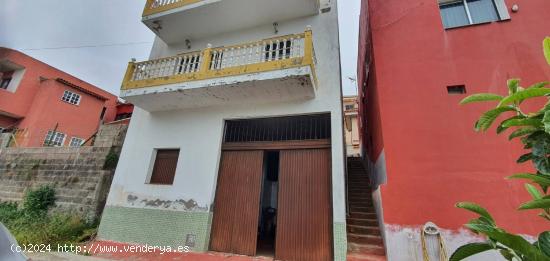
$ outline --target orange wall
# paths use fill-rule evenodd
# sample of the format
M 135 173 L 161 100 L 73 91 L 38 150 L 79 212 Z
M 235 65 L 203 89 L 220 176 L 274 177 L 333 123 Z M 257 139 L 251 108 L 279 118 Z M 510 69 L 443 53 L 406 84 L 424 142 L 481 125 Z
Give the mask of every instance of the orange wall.
M 48 130 L 53 129 L 58 122 L 58 131 L 68 134 L 64 145 L 68 145 L 70 138 L 74 136 L 85 139 L 94 134 L 99 125 L 99 118 L 103 107 L 107 108 L 104 119 L 105 123 L 111 121 L 115 118 L 117 97 L 101 89 L 48 65 L 16 51 L 0 47 L 0 60 L 8 60 L 24 67 L 26 71 L 18 87 L 14 93 L 4 90 L 0 90 L 0 110 L 13 114 L 24 117 L 19 123 L 18 128 L 27 130 L 25 138 L 20 141 L 20 146 L 41 146 Z M 65 89 L 81 95 L 81 101 L 79 105 L 73 105 L 60 100 Z M 108 99 L 105 101 L 56 81 L 55 78 L 61 78 L 69 82 Z
M 550 229 L 550 224 L 536 216 L 537 211 L 519 212 L 515 210 L 521 203 L 530 199 L 521 182 L 503 179 L 518 171 L 531 171 L 529 164 L 519 165 L 514 162 L 523 152 L 519 142 L 509 143 L 505 135 L 497 136 L 493 128 L 486 134 L 475 133 L 472 126 L 481 113 L 491 106 L 480 104 L 459 107 L 458 102 L 467 95 L 447 95 L 446 85 L 466 84 L 468 94 L 487 92 L 507 93 L 506 80 L 513 77 L 521 78 L 524 86 L 550 79 L 550 70 L 543 58 L 541 43 L 545 36 L 550 35 L 550 21 L 547 10 L 550 10 L 550 0 L 524 0 L 506 1 L 509 7 L 517 3 L 521 10 L 517 13 L 510 12 L 512 20 L 447 30 L 443 29 L 437 0 L 404 1 L 400 0 L 368 0 L 371 30 L 376 70 L 368 83 L 364 80 L 358 84 L 367 84 L 364 92 L 369 99 L 363 105 L 364 124 L 370 125 L 363 134 L 363 138 L 372 135 L 374 140 L 370 147 L 371 154 L 380 154 L 383 148 L 386 158 L 387 184 L 381 186 L 385 224 L 420 225 L 430 220 L 445 228 L 457 229 L 474 216 L 465 211 L 454 208 L 454 203 L 461 201 L 473 201 L 484 205 L 496 217 L 497 223 L 513 232 L 531 234 Z M 367 16 L 367 10 L 363 8 L 362 17 Z M 370 155 L 375 159 L 380 155 Z

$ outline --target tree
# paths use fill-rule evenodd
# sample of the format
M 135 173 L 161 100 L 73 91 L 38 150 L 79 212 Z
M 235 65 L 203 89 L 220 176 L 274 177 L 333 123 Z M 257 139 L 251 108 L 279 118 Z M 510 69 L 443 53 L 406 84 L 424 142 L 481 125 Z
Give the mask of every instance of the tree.
M 522 155 L 518 158 L 517 163 L 531 162 L 537 173 L 521 173 L 506 177 L 510 179 L 518 179 L 526 182 L 525 187 L 533 199 L 519 206 L 520 211 L 525 210 L 540 209 L 539 217 L 550 221 L 550 194 L 547 193 L 550 186 L 550 90 L 548 82 L 540 82 L 525 88 L 520 86 L 520 79 L 512 79 L 507 82 L 509 92 L 507 96 L 489 93 L 474 94 L 462 100 L 460 104 L 467 104 L 477 102 L 493 102 L 497 103 L 496 107 L 482 114 L 473 128 L 477 131 L 487 131 L 500 116 L 507 114 L 508 118 L 499 123 L 496 129 L 497 133 L 501 134 L 510 129 L 509 140 L 520 139 L 528 153 Z M 487 242 L 472 243 L 459 247 L 450 258 L 451 261 L 457 261 L 485 251 L 498 250 L 502 256 L 508 260 L 526 260 L 531 261 L 550 260 L 550 230 L 540 233 L 536 242 L 532 244 L 520 236 L 509 233 L 498 227 L 495 221 L 488 211 L 475 203 L 461 202 L 455 206 L 479 214 L 478 218 L 470 220 L 465 226 L 475 233 L 486 236 Z M 532 99 L 546 99 L 546 104 L 538 110 L 531 112 L 522 111 L 521 105 L 526 101 Z M 550 66 L 550 36 L 543 41 L 543 47 L 545 58 Z

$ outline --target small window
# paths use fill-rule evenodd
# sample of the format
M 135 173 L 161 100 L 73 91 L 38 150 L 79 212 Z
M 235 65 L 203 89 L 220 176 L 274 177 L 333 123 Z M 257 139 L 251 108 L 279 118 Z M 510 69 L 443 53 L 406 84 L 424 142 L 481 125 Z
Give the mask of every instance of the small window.
M 0 73 L 1 74 L 0 83 L 0 89 L 7 89 L 12 79 L 12 78 L 14 71 L 10 71 L 8 72 L 4 72 Z
M 178 149 L 158 149 L 156 152 L 156 156 L 151 177 L 149 182 L 150 184 L 169 185 L 173 184 L 174 179 L 175 175 L 178 158 L 180 150 Z
M 345 105 L 345 109 L 346 111 L 353 110 L 355 106 L 353 105 Z
M 72 137 L 70 141 L 70 142 L 69 146 L 72 147 L 79 147 L 84 143 L 84 139 L 83 139 L 76 137 Z
M 12 79 L 10 78 L 3 78 L 0 83 L 0 89 L 7 89 Z
M 496 21 L 508 19 L 509 15 L 505 6 L 504 0 L 439 0 L 440 11 L 443 22 L 445 28 L 450 28 Z
M 465 94 L 466 93 L 466 89 L 465 85 L 454 85 L 452 86 L 447 86 L 447 88 L 448 94 L 453 95 Z
M 59 132 L 55 132 L 50 130 L 47 134 L 44 141 L 44 146 L 51 146 L 58 147 L 63 146 L 65 139 L 66 135 L 63 133 Z
M 81 97 L 80 95 L 67 90 L 65 90 L 63 96 L 62 95 L 62 100 L 66 102 L 74 105 L 78 105 L 80 102 Z

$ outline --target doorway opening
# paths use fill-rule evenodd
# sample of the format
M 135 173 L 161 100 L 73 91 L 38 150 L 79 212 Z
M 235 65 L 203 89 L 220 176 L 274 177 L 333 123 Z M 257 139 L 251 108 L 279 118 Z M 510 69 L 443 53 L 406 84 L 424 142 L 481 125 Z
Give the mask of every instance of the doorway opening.
M 279 151 L 265 151 L 264 156 L 264 166 L 262 182 L 258 228 L 257 254 L 264 256 L 274 256 L 275 252 L 275 244 L 277 221 L 278 198 L 279 176 Z

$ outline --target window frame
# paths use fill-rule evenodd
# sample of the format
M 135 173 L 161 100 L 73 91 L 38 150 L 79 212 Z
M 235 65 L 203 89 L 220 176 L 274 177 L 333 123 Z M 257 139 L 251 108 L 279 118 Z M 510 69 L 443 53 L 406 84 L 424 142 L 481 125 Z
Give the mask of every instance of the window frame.
M 48 133 L 47 131 L 46 136 L 43 143 L 43 146 L 50 147 L 62 147 L 64 146 L 67 135 L 64 133 L 58 131 L 48 130 Z M 62 139 L 58 145 L 56 140 L 58 135 L 62 135 Z M 49 140 L 49 144 L 47 143 Z
M 475 23 L 471 14 L 470 9 L 468 5 L 468 0 L 438 0 L 438 5 L 440 13 L 442 24 L 445 29 L 449 29 L 458 28 L 477 25 L 495 22 L 510 20 L 510 17 L 508 9 L 504 0 L 490 0 L 493 4 L 498 20 L 482 22 Z M 455 4 L 457 3 L 462 3 L 466 13 L 467 21 L 468 19 L 468 24 L 461 25 L 449 27 L 446 27 L 443 21 L 442 12 L 441 7 L 447 5 Z
M 174 184 L 177 171 L 180 161 L 181 149 L 179 148 L 155 148 L 151 156 L 151 160 L 149 166 L 149 172 L 147 176 L 146 183 L 146 184 L 150 185 L 163 186 L 171 186 Z M 173 169 L 174 167 L 174 172 L 171 177 L 171 182 L 163 182 L 155 181 L 155 167 L 157 163 L 159 152 L 160 151 L 177 151 L 175 167 L 174 165 Z
M 61 100 L 67 103 L 78 106 L 80 104 L 82 97 L 80 94 L 73 92 L 69 90 L 64 90 Z M 77 100 L 75 101 L 77 102 L 73 102 L 73 99 Z
M 0 89 L 2 89 L 7 90 L 12 80 L 12 78 L 10 77 L 8 78 L 2 78 L 0 82 Z
M 85 140 L 81 138 L 75 136 L 71 137 L 71 138 L 69 142 L 69 147 L 81 147 L 83 144 Z M 80 140 L 80 143 L 77 145 L 73 145 L 73 141 L 75 141 L 76 140 Z

